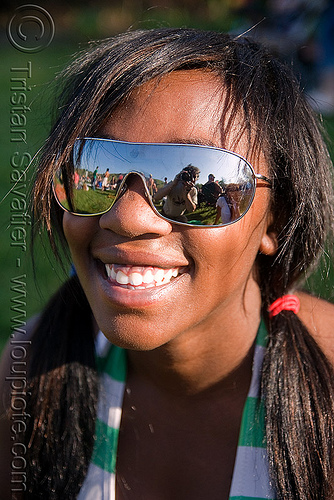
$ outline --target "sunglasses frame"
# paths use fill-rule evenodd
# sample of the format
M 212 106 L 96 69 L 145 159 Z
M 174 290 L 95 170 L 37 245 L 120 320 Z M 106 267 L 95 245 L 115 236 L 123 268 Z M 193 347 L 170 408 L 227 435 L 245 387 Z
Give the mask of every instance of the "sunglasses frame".
M 230 222 L 213 225 L 209 225 L 192 224 L 188 222 L 183 222 L 171 219 L 164 215 L 160 214 L 156 207 L 155 207 L 147 185 L 145 176 L 140 172 L 135 170 L 125 173 L 123 179 L 119 186 L 119 190 L 117 195 L 108 209 L 94 214 L 86 214 L 74 212 L 64 207 L 58 199 L 55 189 L 54 181 L 52 181 L 52 190 L 57 203 L 61 208 L 64 211 L 72 215 L 83 217 L 93 217 L 100 216 L 110 211 L 114 205 L 122 195 L 121 192 L 123 187 L 126 183 L 126 180 L 129 176 L 134 174 L 139 176 L 142 180 L 144 186 L 146 199 L 156 215 L 165 220 L 171 223 L 183 226 L 201 229 L 206 228 L 221 228 L 235 223 L 244 217 L 252 205 L 255 196 L 258 180 L 267 183 L 265 187 L 272 188 L 272 181 L 264 175 L 255 173 L 253 166 L 242 156 L 232 151 L 221 148 L 198 144 L 166 143 L 140 143 L 127 141 L 123 141 L 105 138 L 89 137 L 85 137 L 81 139 L 76 139 L 76 141 L 94 140 L 95 141 L 109 141 L 115 143 L 122 143 L 134 145 L 147 146 L 153 145 L 158 146 L 164 146 L 168 145 L 173 146 L 195 146 L 197 147 L 216 150 L 231 154 L 243 160 L 249 167 L 254 178 L 254 191 L 248 207 L 238 218 Z M 62 168 L 60 166 L 57 171 Z

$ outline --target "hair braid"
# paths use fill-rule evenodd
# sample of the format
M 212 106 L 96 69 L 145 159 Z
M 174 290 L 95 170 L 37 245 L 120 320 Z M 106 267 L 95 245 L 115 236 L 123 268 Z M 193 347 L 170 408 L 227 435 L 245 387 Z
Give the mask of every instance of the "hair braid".
M 266 409 L 266 433 L 269 464 L 279 499 L 308 500 L 330 499 L 331 492 L 334 426 L 334 383 L 333 370 L 329 362 L 299 318 L 292 311 L 283 311 L 268 322 L 269 342 L 263 366 L 262 388 Z

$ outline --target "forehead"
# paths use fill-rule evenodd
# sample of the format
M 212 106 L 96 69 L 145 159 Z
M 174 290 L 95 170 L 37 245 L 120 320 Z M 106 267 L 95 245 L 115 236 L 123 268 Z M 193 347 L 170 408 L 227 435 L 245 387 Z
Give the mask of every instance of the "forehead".
M 130 127 L 143 137 L 142 142 L 157 142 L 154 137 L 156 131 L 157 135 L 164 134 L 169 137 L 172 142 L 176 139 L 196 138 L 207 143 L 211 134 L 212 142 L 216 141 L 219 133 L 219 124 L 221 117 L 221 102 L 223 93 L 221 81 L 209 71 L 195 70 L 176 71 L 161 78 L 149 81 L 130 94 L 124 103 L 116 109 L 108 123 L 103 127 L 111 130 L 116 129 L 118 133 L 124 135 Z
M 101 134 L 108 137 L 121 140 L 137 142 L 167 142 L 201 144 L 225 148 L 236 152 L 246 157 L 254 164 L 254 158 L 251 152 L 253 142 L 245 132 L 245 123 L 242 110 L 238 108 L 232 118 L 232 110 L 223 81 L 214 73 L 207 70 L 179 70 L 168 74 L 158 79 L 154 79 L 144 84 L 130 94 L 122 105 L 114 110 L 111 117 L 103 125 L 100 129 Z

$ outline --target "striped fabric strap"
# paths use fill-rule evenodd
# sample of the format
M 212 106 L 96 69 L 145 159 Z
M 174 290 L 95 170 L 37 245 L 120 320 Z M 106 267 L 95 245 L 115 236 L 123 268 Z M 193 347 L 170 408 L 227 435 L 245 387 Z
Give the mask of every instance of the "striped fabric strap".
M 264 424 L 264 402 L 260 397 L 260 386 L 262 365 L 266 349 L 267 339 L 267 333 L 265 325 L 263 321 L 261 321 L 256 340 L 253 363 L 253 369 L 251 383 L 243 412 L 238 445 L 229 500 L 274 500 L 276 496 L 269 477 Z
M 126 376 L 126 351 L 114 346 L 106 346 L 105 338 L 100 336 L 98 346 L 98 368 L 101 374 L 101 380 L 96 428 L 96 440 L 92 458 L 88 473 L 78 498 L 80 500 L 115 500 L 115 493 L 116 489 L 115 478 L 117 446 Z M 266 342 L 267 333 L 263 322 L 261 322 L 257 336 L 254 357 L 252 378 L 250 388 L 244 408 L 229 500 L 274 500 L 276 497 L 269 478 L 264 433 L 264 406 L 259 394 L 261 371 Z
M 126 378 L 126 351 L 118 347 L 109 344 L 100 331 L 96 342 L 97 358 L 97 367 L 101 375 L 100 380 L 99 395 L 95 436 L 95 443 L 92 457 L 86 478 L 78 496 L 78 500 L 115 500 L 115 496 L 116 486 L 115 481 L 116 471 L 116 459 L 118 440 Z

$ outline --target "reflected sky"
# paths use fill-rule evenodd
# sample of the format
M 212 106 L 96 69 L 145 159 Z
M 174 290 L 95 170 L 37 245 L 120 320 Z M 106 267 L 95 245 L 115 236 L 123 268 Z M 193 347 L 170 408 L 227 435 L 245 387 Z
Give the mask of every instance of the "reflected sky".
M 237 155 L 229 152 L 205 146 L 191 145 L 127 143 L 102 139 L 84 139 L 80 160 L 75 166 L 92 173 L 98 165 L 98 173 L 103 174 L 108 167 L 110 174 L 124 174 L 130 171 L 139 171 L 147 178 L 151 173 L 154 179 L 163 181 L 166 176 L 169 182 L 188 165 L 196 166 L 200 171 L 198 183 L 203 184 L 207 182 L 209 174 L 213 174 L 216 181 L 225 184 L 231 183 L 244 184 L 252 181 L 252 171 L 248 163 Z M 77 153 L 80 144 L 78 140 Z

